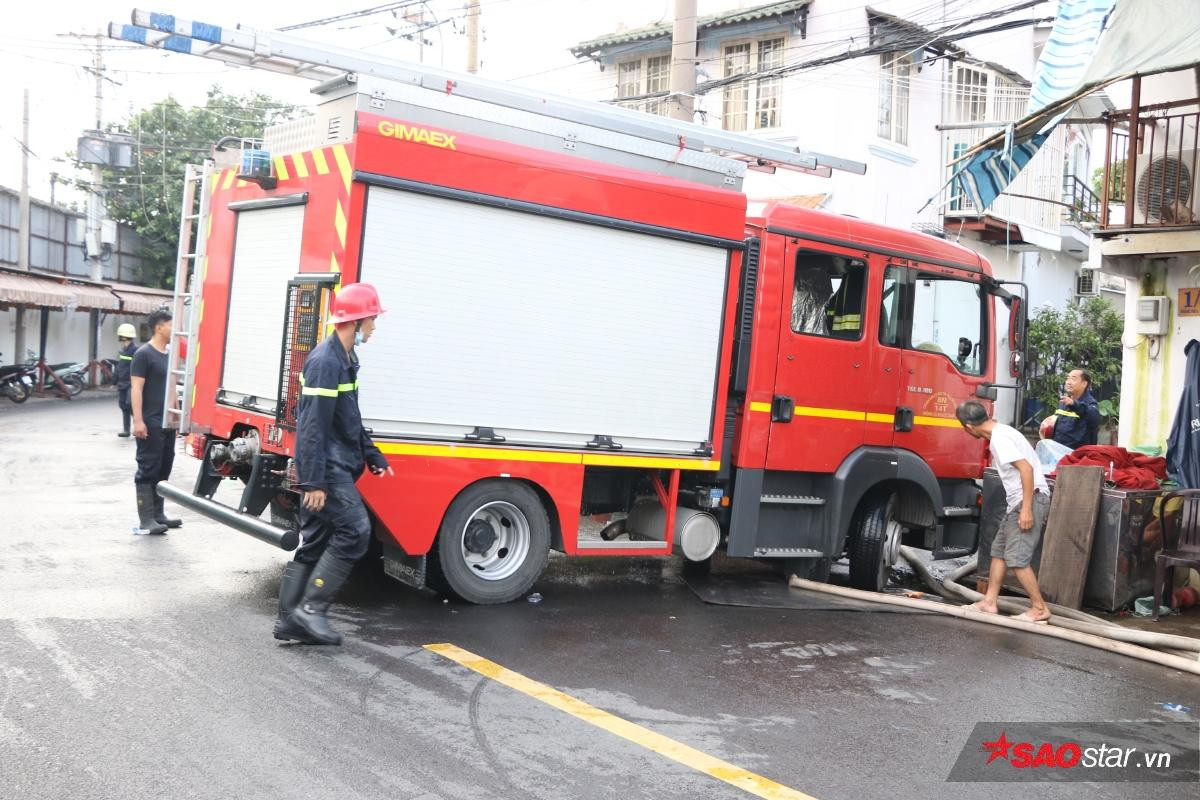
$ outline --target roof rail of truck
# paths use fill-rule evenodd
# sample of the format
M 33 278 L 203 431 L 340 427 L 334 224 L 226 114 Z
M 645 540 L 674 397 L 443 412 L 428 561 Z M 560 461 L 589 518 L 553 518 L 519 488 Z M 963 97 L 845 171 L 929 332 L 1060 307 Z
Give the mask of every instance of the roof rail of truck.
M 551 94 L 502 82 L 379 56 L 368 56 L 357 50 L 316 43 L 276 31 L 258 31 L 244 27 L 230 28 L 149 11 L 133 10 L 132 24 L 110 23 L 109 37 L 174 52 L 201 56 L 229 64 L 267 70 L 323 82 L 353 74 L 375 76 L 444 94 L 449 93 L 512 109 L 516 109 L 688 149 L 720 154 L 758 169 L 785 168 L 828 178 L 832 169 L 864 175 L 866 168 L 864 163 L 803 150 L 749 136 L 600 103 Z

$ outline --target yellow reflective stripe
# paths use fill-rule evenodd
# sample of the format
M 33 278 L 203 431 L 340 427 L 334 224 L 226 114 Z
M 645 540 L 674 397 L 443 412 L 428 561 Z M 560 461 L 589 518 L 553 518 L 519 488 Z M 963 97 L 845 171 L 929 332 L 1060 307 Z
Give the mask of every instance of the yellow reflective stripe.
M 235 171 L 232 169 L 227 169 L 220 189 L 225 190 L 229 189 L 233 181 Z
M 272 159 L 275 169 L 275 176 L 278 180 L 283 181 L 289 180 L 289 174 L 282 156 L 277 156 Z
M 303 153 L 296 153 L 291 156 L 294 171 L 297 177 L 303 179 L 309 176 L 306 162 Z
M 333 145 L 333 155 L 343 180 L 346 191 L 350 190 L 352 181 L 351 168 L 345 146 L 341 144 Z
M 1075 418 L 1079 418 L 1079 415 L 1076 413 L 1068 411 L 1064 409 L 1059 409 L 1055 411 L 1056 415 Z
M 708 460 L 696 460 L 653 457 L 622 456 L 603 454 L 584 454 L 582 463 L 587 466 L 643 467 L 647 468 L 715 471 L 719 469 L 719 462 Z
M 868 412 L 866 416 L 866 421 L 875 423 L 894 424 L 895 420 L 894 415 L 890 414 L 886 414 L 872 413 Z
M 376 442 L 383 454 L 426 457 L 570 464 L 594 466 L 607 466 L 714 471 L 719 469 L 719 462 L 708 459 L 695 459 L 591 454 L 515 449 L 500 449 L 450 444 L 440 445 L 387 442 Z
M 312 151 L 312 155 L 315 168 L 318 175 L 324 175 L 329 172 L 329 168 L 325 159 L 324 150 L 320 148 Z
M 751 412 L 761 412 L 770 413 L 772 409 L 771 403 L 763 402 L 751 402 L 749 407 Z
M 857 421 L 865 421 L 866 417 L 866 412 L 853 411 L 842 409 L 836 409 L 801 406 L 796 406 L 794 410 L 794 415 L 798 416 L 822 418 L 850 420 Z
M 955 418 L 930 417 L 926 416 L 914 416 L 914 425 L 939 427 L 960 428 L 961 426 L 960 422 Z
M 328 389 L 313 387 L 304 387 L 300 390 L 302 395 L 329 397 L 334 397 L 335 399 L 338 395 L 338 390 L 334 389 Z
M 337 392 L 347 392 L 357 390 L 359 386 L 359 382 L 355 381 L 354 383 L 339 384 L 337 388 Z
M 345 247 L 347 228 L 347 219 L 341 201 L 337 200 L 336 206 L 334 224 L 339 243 L 341 247 Z
M 120 355 L 119 358 L 121 360 L 128 361 L 132 361 L 134 357 L 125 355 Z

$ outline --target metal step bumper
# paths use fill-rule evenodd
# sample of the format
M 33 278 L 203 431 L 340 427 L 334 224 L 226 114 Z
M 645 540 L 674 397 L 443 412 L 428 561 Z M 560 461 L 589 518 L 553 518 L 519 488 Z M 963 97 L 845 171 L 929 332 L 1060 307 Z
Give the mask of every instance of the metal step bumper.
M 279 528 L 261 519 L 241 513 L 232 508 L 208 499 L 194 495 L 165 482 L 157 484 L 157 493 L 164 498 L 257 539 L 286 551 L 294 551 L 298 546 L 300 540 L 298 530 Z

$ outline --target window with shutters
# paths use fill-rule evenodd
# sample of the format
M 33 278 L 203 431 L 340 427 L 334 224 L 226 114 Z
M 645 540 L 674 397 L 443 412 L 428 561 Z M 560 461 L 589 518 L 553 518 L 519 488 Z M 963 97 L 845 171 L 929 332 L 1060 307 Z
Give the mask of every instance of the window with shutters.
M 727 78 L 742 75 L 756 75 L 724 86 L 722 92 L 722 128 L 734 131 L 778 128 L 781 123 L 782 78 L 762 74 L 783 66 L 786 40 L 783 36 L 760 40 L 725 44 L 722 49 L 722 76 Z
M 902 53 L 889 53 L 881 56 L 879 95 L 878 137 L 903 145 L 908 145 L 909 136 L 910 86 L 914 63 L 911 55 Z
M 667 111 L 666 97 L 645 97 L 645 95 L 669 91 L 670 54 L 663 54 L 622 61 L 617 64 L 617 98 L 619 106 L 654 114 L 665 115 Z

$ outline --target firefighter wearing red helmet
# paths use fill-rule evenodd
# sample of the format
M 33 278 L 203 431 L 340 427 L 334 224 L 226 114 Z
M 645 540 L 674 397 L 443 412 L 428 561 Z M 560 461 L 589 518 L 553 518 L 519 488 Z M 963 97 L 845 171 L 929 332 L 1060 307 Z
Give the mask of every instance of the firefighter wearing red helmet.
M 295 458 L 299 488 L 303 494 L 300 516 L 302 545 L 285 569 L 279 595 L 279 615 L 274 627 L 274 638 L 316 644 L 341 644 L 342 636 L 330 627 L 326 612 L 350 574 L 351 568 L 367 551 L 372 526 L 355 483 L 368 467 L 374 475 L 392 474 L 389 465 L 362 425 L 358 401 L 358 361 L 354 347 L 367 342 L 375 328 L 375 318 L 384 313 L 373 285 L 358 283 L 345 285 L 333 299 L 330 321 L 336 330 L 308 355 L 302 372 Z

